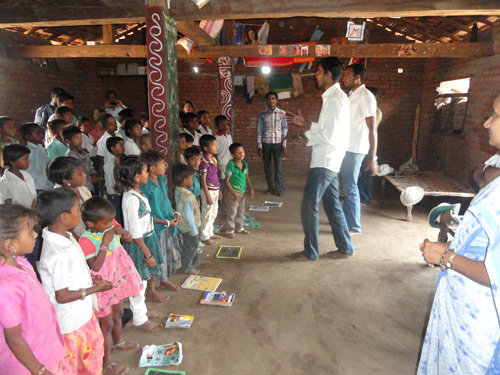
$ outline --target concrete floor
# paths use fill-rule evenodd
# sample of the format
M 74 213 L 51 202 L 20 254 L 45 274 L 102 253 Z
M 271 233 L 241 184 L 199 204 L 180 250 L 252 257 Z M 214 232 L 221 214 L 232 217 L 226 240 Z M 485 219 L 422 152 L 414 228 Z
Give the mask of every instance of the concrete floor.
M 221 244 L 242 245 L 244 249 L 240 260 L 215 259 L 216 246 L 203 247 L 203 258 L 212 260 L 211 264 L 200 266 L 201 275 L 224 278 L 219 290 L 237 293 L 232 308 L 199 305 L 202 292 L 182 289 L 177 293 L 170 292 L 171 299 L 166 304 L 148 304 L 149 307 L 163 312 L 195 315 L 191 329 L 165 329 L 155 334 L 146 334 L 133 327 L 124 328 L 123 337 L 141 344 L 165 344 L 179 340 L 183 345 L 184 363 L 170 370 L 183 370 L 188 374 L 219 375 L 282 374 L 369 375 L 373 374 L 396 375 L 414 374 L 416 367 L 427 315 L 431 305 L 438 274 L 437 270 L 426 267 L 417 246 L 424 237 L 435 239 L 438 233 L 427 224 L 429 204 L 425 201 L 414 209 L 414 222 L 404 222 L 406 210 L 399 204 L 399 194 L 391 188 L 379 193 L 376 180 L 374 202 L 362 211 L 363 235 L 353 238 L 357 256 L 346 260 L 323 260 L 304 262 L 292 262 L 285 257 L 288 253 L 302 249 L 303 234 L 300 222 L 300 204 L 308 168 L 305 164 L 285 163 L 287 194 L 284 198 L 273 197 L 272 200 L 284 201 L 284 207 L 265 213 L 250 212 L 263 226 L 247 236 L 241 236 L 235 240 L 224 239 Z M 137 367 L 140 355 L 139 350 L 113 355 L 113 361 L 130 367 L 129 375 L 145 374 L 145 370 Z M 257 193 L 252 203 L 259 204 L 264 201 L 264 177 L 260 163 L 250 162 L 250 171 Z M 320 224 L 320 253 L 334 249 L 333 239 L 325 216 L 321 211 Z M 181 284 L 187 275 L 177 274 L 170 279 Z

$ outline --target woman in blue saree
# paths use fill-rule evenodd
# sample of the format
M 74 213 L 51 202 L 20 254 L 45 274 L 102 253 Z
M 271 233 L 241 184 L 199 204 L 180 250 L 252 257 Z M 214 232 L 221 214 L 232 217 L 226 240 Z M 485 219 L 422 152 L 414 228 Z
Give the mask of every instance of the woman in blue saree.
M 451 243 L 444 243 L 425 241 L 420 246 L 424 259 L 430 266 L 439 265 L 441 272 L 423 345 L 418 371 L 418 375 L 446 375 L 450 374 L 473 375 L 500 375 L 500 234 L 500 177 L 494 177 L 481 189 L 468 208 Z M 500 150 L 500 94 L 493 104 L 494 113 L 486 120 L 484 126 L 489 132 L 489 143 Z M 499 175 L 494 172 L 493 176 Z

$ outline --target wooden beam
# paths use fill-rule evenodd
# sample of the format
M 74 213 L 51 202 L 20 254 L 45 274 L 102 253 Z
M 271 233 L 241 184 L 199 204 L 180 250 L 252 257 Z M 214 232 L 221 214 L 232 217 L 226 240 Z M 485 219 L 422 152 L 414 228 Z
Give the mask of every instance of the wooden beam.
M 493 44 L 489 42 L 479 42 L 477 43 L 455 43 L 451 44 L 443 43 L 389 44 L 368 44 L 330 45 L 331 51 L 330 55 L 342 58 L 358 57 L 373 58 L 477 58 L 493 55 Z M 14 46 L 6 47 L 9 56 L 16 58 L 146 58 L 146 47 L 142 45 L 103 45 L 91 46 L 84 45 L 80 46 Z M 178 58 L 182 59 L 205 58 L 216 58 L 220 56 L 241 57 L 266 57 L 259 53 L 259 46 L 247 45 L 245 46 L 200 46 L 188 53 L 181 47 L 177 47 Z M 272 57 L 285 57 L 278 54 L 280 45 L 272 45 Z M 315 57 L 315 46 L 309 46 L 309 57 Z M 288 57 L 293 57 L 293 45 L 288 45 Z M 400 56 L 401 49 L 413 50 L 406 55 Z
M 110 24 L 106 24 L 108 25 L 102 25 L 102 40 L 103 44 L 107 45 L 114 44 L 115 40 L 114 33 L 114 25 Z
M 209 36 L 206 32 L 202 30 L 196 22 L 192 21 L 177 21 L 177 28 L 180 33 L 192 40 L 197 44 L 201 46 L 208 45 L 215 45 L 216 43 L 214 39 Z

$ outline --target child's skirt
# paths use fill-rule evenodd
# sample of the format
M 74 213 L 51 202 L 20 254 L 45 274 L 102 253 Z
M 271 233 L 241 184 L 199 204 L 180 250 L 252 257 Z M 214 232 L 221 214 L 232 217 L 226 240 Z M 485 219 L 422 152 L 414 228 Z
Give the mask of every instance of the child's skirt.
M 178 236 L 175 228 L 167 228 L 158 236 L 161 250 L 164 261 L 163 265 L 160 270 L 161 272 L 160 278 L 161 282 L 163 282 L 180 268 L 181 266 L 180 245 Z
M 135 243 L 135 240 L 130 243 L 125 243 L 124 246 L 128 254 L 132 260 L 142 280 L 149 280 L 152 278 L 156 280 L 160 278 L 162 264 L 164 260 L 162 256 L 158 238 L 155 232 L 153 232 L 149 235 L 143 237 L 143 241 L 153 256 L 156 262 L 156 267 L 148 268 L 146 264 L 146 260 L 143 253 Z
M 132 260 L 126 252 L 123 246 L 118 246 L 114 251 L 108 250 L 104 263 L 98 272 L 90 272 L 94 275 L 114 283 L 116 287 L 107 291 L 97 293 L 98 309 L 95 314 L 99 318 L 109 315 L 111 312 L 111 306 L 117 304 L 123 299 L 130 297 L 136 297 L 140 295 L 142 287 L 142 281 Z
M 103 367 L 104 346 L 104 339 L 97 319 L 94 314 L 91 319 L 82 327 L 68 334 L 63 334 L 63 339 L 66 352 L 66 358 L 64 374 L 91 375 L 101 375 Z

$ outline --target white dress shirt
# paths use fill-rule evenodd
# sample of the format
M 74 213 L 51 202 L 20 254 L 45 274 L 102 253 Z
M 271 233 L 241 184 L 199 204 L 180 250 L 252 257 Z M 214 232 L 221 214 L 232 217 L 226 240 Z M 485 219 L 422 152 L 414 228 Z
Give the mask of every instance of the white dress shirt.
M 83 288 L 89 288 L 93 286 L 91 275 L 82 250 L 79 244 L 69 232 L 64 236 L 49 231 L 47 227 L 43 229 L 42 235 L 44 240 L 41 257 L 38 268 L 43 286 L 50 298 L 54 306 L 62 335 L 75 331 L 80 328 L 88 322 L 92 317 L 94 308 L 97 308 L 96 294 L 89 295 L 83 300 L 79 299 L 75 301 L 63 304 L 58 303 L 55 296 L 55 292 L 66 288 L 71 291 L 77 291 Z
M 94 140 L 93 136 L 90 135 L 82 132 L 82 148 L 86 150 L 89 154 L 90 157 L 95 157 L 97 154 L 97 150 L 95 146 L 94 145 L 95 140 Z
M 20 179 L 20 178 L 8 170 L 6 170 L 0 182 L 0 192 L 5 200 L 11 199 L 13 204 L 18 204 L 28 208 L 31 208 L 37 194 L 35 184 L 33 179 L 27 171 L 19 170 L 24 179 Z
M 233 143 L 232 137 L 230 133 L 224 134 L 217 132 L 215 136 L 218 144 L 218 152 L 217 157 L 218 163 L 218 167 L 223 177 L 225 172 L 225 168 L 228 163 L 232 158 L 231 154 L 229 150 L 229 146 Z
M 48 179 L 47 174 L 47 166 L 49 161 L 46 149 L 42 145 L 33 143 L 28 141 L 27 146 L 31 151 L 29 155 L 30 164 L 27 171 L 33 179 L 35 186 L 37 190 L 45 190 L 53 188 L 54 184 Z
M 115 157 L 111 159 L 110 159 L 104 164 L 103 168 L 105 180 L 106 193 L 109 195 L 116 194 L 118 193 L 115 190 L 116 180 L 115 182 L 114 172 L 116 164 L 116 157 Z
M 137 156 L 141 154 L 141 150 L 137 144 L 135 143 L 133 139 L 129 138 L 127 138 L 124 144 L 124 154 L 127 156 Z
M 328 89 L 322 94 L 323 103 L 318 122 L 313 122 L 310 129 L 305 134 L 308 140 L 307 145 L 312 147 L 312 155 L 310 168 L 325 168 L 338 173 L 343 159 L 349 143 L 349 101 L 346 94 L 341 89 L 338 82 Z
M 109 160 L 114 158 L 114 155 L 107 150 L 106 143 L 107 139 L 113 136 L 117 136 L 120 137 L 120 136 L 117 132 L 113 135 L 111 135 L 106 131 L 97 143 L 97 156 L 105 157 L 104 158 L 104 164 Z
M 349 96 L 350 108 L 350 139 L 349 146 L 347 151 L 360 154 L 368 154 L 370 148 L 369 137 L 369 129 L 365 119 L 368 117 L 374 117 L 375 120 L 377 109 L 377 103 L 374 95 L 363 84 L 354 91 L 351 91 Z
M 199 140 L 202 135 L 201 132 L 200 132 L 197 130 L 194 131 L 194 134 L 190 132 L 185 128 L 184 129 L 181 133 L 183 133 L 191 135 L 193 138 L 194 139 L 193 146 L 199 146 Z M 202 151 L 203 153 L 203 150 Z

